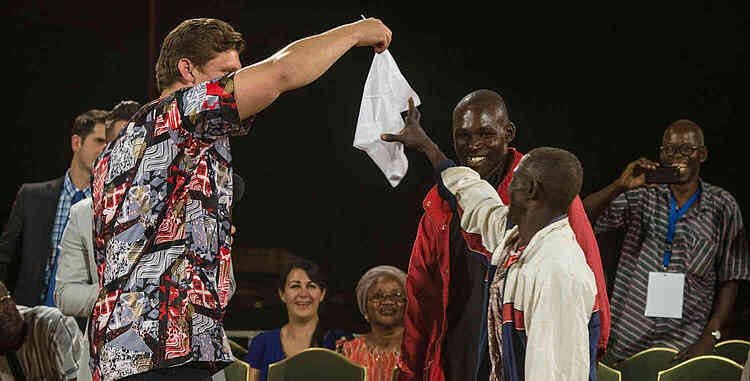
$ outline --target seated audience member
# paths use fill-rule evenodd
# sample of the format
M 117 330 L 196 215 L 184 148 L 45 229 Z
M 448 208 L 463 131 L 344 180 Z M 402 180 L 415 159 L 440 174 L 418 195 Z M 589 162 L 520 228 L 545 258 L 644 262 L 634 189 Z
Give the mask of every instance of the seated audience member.
M 251 380 L 266 381 L 269 365 L 294 355 L 310 347 L 321 347 L 334 350 L 337 340 L 353 338 L 353 335 L 337 330 L 326 330 L 319 320 L 318 309 L 326 294 L 326 281 L 318 266 L 309 260 L 301 259 L 286 266 L 280 273 L 278 289 L 279 295 L 286 308 L 288 316 L 288 323 L 281 328 L 262 333 L 251 340 L 245 360 L 251 367 L 250 374 Z
M 108 113 L 103 110 L 90 110 L 76 117 L 73 123 L 71 141 L 73 155 L 68 170 L 59 178 L 45 182 L 23 184 L 19 190 L 11 210 L 6 230 L 0 237 L 0 280 L 7 281 L 14 277 L 8 270 L 18 266 L 16 279 L 7 285 L 14 291 L 14 297 L 19 304 L 27 306 L 45 305 L 54 307 L 54 298 L 56 266 L 58 253 L 57 249 L 67 222 L 71 206 L 82 199 L 91 196 L 90 183 L 94 161 L 105 146 L 105 119 Z
M 75 380 L 80 367 L 89 365 L 79 362 L 80 354 L 86 348 L 81 333 L 72 317 L 65 317 L 58 309 L 44 306 L 26 307 L 15 304 L 4 284 L 0 281 L 0 380 Z
M 750 259 L 740 208 L 732 195 L 725 190 L 702 180 L 700 176 L 701 165 L 707 160 L 708 154 L 701 128 L 690 120 L 678 120 L 667 127 L 663 135 L 658 163 L 642 158 L 630 163 L 617 180 L 602 190 L 586 197 L 584 205 L 597 233 L 624 228 L 625 239 L 620 252 L 611 301 L 612 311 L 612 338 L 607 355 L 607 361 L 617 362 L 649 347 L 664 346 L 678 350 L 677 360 L 711 353 L 715 343 L 727 335 L 726 324 L 734 305 L 740 280 L 750 280 Z M 674 311 L 655 312 L 651 309 L 646 313 L 650 290 L 663 291 L 653 283 L 660 279 L 670 279 L 672 289 L 683 290 L 683 296 L 663 296 L 668 300 L 677 300 L 683 309 L 680 317 L 676 304 Z M 659 165 L 678 168 L 679 176 L 675 184 L 645 184 L 645 174 L 636 174 L 635 167 L 655 168 Z M 678 274 L 668 278 L 658 273 Z
M 438 174 L 440 195 L 460 217 L 461 228 L 468 239 L 478 240 L 491 256 L 491 262 L 499 267 L 491 281 L 488 314 L 490 380 L 595 380 L 597 344 L 599 340 L 599 312 L 596 304 L 597 284 L 569 222 L 568 211 L 582 184 L 582 167 L 575 155 L 564 150 L 546 147 L 533 149 L 519 161 L 509 187 L 509 205 L 505 205 L 494 187 L 482 179 L 478 173 L 467 167 L 456 167 L 424 132 L 419 123 L 419 114 L 410 98 L 406 125 L 399 135 L 384 134 L 383 140 L 400 142 L 425 154 Z
M 365 319 L 370 325 L 371 331 L 367 334 L 351 340 L 338 343 L 337 350 L 353 361 L 359 364 L 367 369 L 367 380 L 372 381 L 391 381 L 393 369 L 397 366 L 404 329 L 403 325 L 406 300 L 405 292 L 406 282 L 406 273 L 393 266 L 382 265 L 373 268 L 366 272 L 357 284 L 356 295 L 359 308 Z

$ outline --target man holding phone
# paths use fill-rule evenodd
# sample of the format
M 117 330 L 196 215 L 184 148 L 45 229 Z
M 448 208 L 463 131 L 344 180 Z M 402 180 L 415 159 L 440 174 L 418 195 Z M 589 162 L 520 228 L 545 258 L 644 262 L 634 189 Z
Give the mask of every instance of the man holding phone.
M 700 179 L 700 168 L 708 156 L 701 128 L 690 120 L 678 120 L 667 127 L 663 137 L 658 164 L 643 157 L 630 163 L 618 179 L 605 188 L 586 197 L 583 202 L 590 219 L 595 222 L 595 234 L 622 228 L 625 232 L 611 298 L 612 330 L 607 359 L 617 362 L 649 347 L 664 346 L 677 349 L 676 361 L 704 354 L 710 354 L 716 341 L 727 335 L 726 324 L 735 301 L 740 280 L 750 280 L 750 258 L 740 209 L 734 197 L 725 190 Z M 671 167 L 676 176 L 660 176 L 658 171 L 665 167 Z

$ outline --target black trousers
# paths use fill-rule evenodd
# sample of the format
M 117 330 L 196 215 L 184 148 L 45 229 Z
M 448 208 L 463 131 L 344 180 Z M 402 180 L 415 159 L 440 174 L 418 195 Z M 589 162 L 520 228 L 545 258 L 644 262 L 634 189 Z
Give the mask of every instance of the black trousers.
M 202 381 L 210 381 L 214 372 L 212 369 L 202 367 L 180 366 L 167 368 L 157 369 L 123 378 L 121 381 L 185 381 L 191 380 Z

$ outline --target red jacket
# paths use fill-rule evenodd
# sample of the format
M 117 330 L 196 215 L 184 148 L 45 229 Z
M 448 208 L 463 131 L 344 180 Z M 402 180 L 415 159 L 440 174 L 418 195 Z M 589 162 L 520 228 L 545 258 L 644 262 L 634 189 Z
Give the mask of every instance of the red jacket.
M 405 327 L 399 364 L 399 381 L 421 380 L 445 381 L 441 358 L 445 337 L 450 278 L 450 224 L 453 212 L 449 204 L 440 197 L 437 191 L 437 187 L 433 187 L 423 201 L 424 213 L 420 221 L 409 264 L 407 279 L 407 303 L 404 323 Z M 577 240 L 585 255 L 588 264 L 594 274 L 598 288 L 597 301 L 600 313 L 601 325 L 599 348 L 604 349 L 609 337 L 610 312 L 604 276 L 598 246 L 580 198 L 576 197 L 570 208 L 568 218 Z M 508 188 L 513 171 L 523 155 L 514 149 L 509 147 L 509 152 L 514 158 L 512 167 L 508 169 L 507 174 L 497 189 L 503 203 L 509 203 Z M 474 237 L 464 232 L 467 244 L 472 250 L 491 255 L 488 251 L 481 246 L 481 237 Z

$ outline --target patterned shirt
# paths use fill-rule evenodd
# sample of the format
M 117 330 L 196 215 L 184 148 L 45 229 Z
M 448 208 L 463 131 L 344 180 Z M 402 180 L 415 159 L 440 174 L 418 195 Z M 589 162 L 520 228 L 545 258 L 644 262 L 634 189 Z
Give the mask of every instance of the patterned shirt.
M 398 363 L 400 351 L 396 350 L 388 352 L 382 352 L 369 346 L 366 341 L 364 335 L 352 340 L 337 343 L 338 351 L 354 362 L 365 368 L 368 381 L 388 381 L 392 380 L 392 374 Z
M 155 369 L 201 362 L 220 368 L 234 361 L 222 323 L 229 297 L 231 258 L 230 236 L 232 195 L 232 172 L 229 136 L 247 134 L 251 120 L 241 124 L 234 97 L 234 74 L 176 91 L 145 106 L 131 119 L 123 132 L 105 148 L 95 164 L 93 187 L 95 257 L 99 278 L 100 292 L 92 313 L 88 329 L 91 346 L 91 367 L 94 380 L 114 380 Z
M 595 233 L 621 228 L 626 230 L 611 298 L 612 318 L 612 338 L 609 351 L 616 362 L 651 346 L 664 346 L 681 350 L 699 339 L 709 319 L 718 283 L 733 280 L 750 280 L 750 259 L 745 232 L 739 207 L 732 195 L 721 188 L 701 181 L 700 186 L 702 190 L 698 199 L 676 223 L 668 272 L 685 273 L 683 319 L 647 317 L 645 311 L 649 272 L 663 272 L 669 216 L 670 190 L 665 184 L 652 188 L 638 188 L 622 194 L 610 203 L 595 225 Z
M 56 270 L 56 266 L 58 251 L 58 245 L 62 238 L 69 216 L 70 209 L 72 205 L 84 198 L 91 196 L 91 188 L 90 186 L 81 191 L 74 186 L 70 178 L 69 169 L 65 173 L 63 186 L 60 195 L 53 224 L 51 237 L 52 253 L 46 264 L 44 275 L 44 283 L 43 292 L 40 296 L 40 302 L 49 306 L 55 306 L 51 296 L 54 289 L 54 277 Z
M 82 335 L 73 317 L 66 317 L 57 309 L 44 306 L 29 307 L 23 306 L 16 306 L 26 325 L 26 336 L 23 343 L 15 354 L 27 380 L 72 380 L 78 377 L 79 366 L 86 366 L 78 363 L 83 349 L 85 349 Z M 11 372 L 0 367 L 0 374 Z

